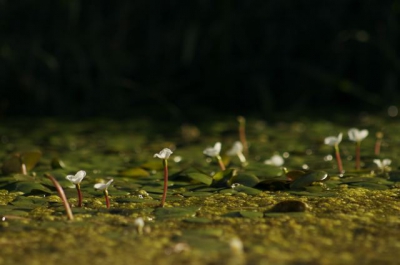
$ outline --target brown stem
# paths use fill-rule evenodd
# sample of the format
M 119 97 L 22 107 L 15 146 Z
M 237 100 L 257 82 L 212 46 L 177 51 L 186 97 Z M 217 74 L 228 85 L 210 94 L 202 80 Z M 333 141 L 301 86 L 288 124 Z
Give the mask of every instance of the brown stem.
M 67 216 L 69 220 L 73 220 L 74 218 L 72 211 L 68 202 L 65 194 L 63 189 L 56 179 L 52 176 L 48 174 L 44 174 L 44 176 L 50 179 L 57 190 L 59 195 L 62 200 L 64 207 L 66 211 Z
M 76 186 L 75 184 L 78 195 L 78 207 L 82 207 L 82 193 L 80 188 L 80 184 L 76 184 Z
M 160 207 L 164 207 L 166 199 L 168 186 L 168 164 L 167 159 L 163 159 L 164 173 L 164 179 L 163 194 Z
M 356 142 L 356 170 L 359 170 L 360 168 L 360 141 Z
M 222 156 L 217 156 L 217 158 L 219 165 L 221 169 L 221 170 L 225 170 L 226 169 L 221 157 Z
M 239 138 L 243 146 L 243 153 L 246 155 L 248 155 L 248 146 L 246 136 L 245 127 L 246 121 L 244 117 L 242 116 L 240 116 L 237 118 L 239 122 Z
M 336 157 L 338 168 L 340 174 L 343 173 L 343 169 L 342 162 L 339 149 L 338 145 L 335 145 L 335 151 Z

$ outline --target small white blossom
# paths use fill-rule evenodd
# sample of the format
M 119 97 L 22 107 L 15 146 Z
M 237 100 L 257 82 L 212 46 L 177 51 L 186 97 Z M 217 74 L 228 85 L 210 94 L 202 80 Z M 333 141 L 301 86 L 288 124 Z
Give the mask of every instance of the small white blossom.
M 222 143 L 218 142 L 213 146 L 215 147 L 209 147 L 204 150 L 203 153 L 204 154 L 211 157 L 215 157 L 219 156 L 221 149 L 221 144 Z
M 239 141 L 235 141 L 231 149 L 226 152 L 227 155 L 232 156 L 237 155 L 242 163 L 245 163 L 246 161 L 246 159 L 244 155 L 243 154 L 243 146 L 241 142 Z
M 168 159 L 173 152 L 168 148 L 165 148 L 158 153 L 154 154 L 153 158 L 154 157 L 157 157 L 161 159 Z
M 66 179 L 70 181 L 71 182 L 76 185 L 81 183 L 81 182 L 86 175 L 86 172 L 82 170 L 78 171 L 75 175 L 70 175 L 66 176 Z
M 390 159 L 384 159 L 382 160 L 378 159 L 374 159 L 373 161 L 381 170 L 385 170 L 389 165 L 390 167 L 391 161 Z
M 359 142 L 366 138 L 368 135 L 368 130 L 364 129 L 365 130 L 359 130 L 356 128 L 352 128 L 348 131 L 348 135 L 350 140 L 355 142 Z
M 98 183 L 94 185 L 94 188 L 98 190 L 107 190 L 109 186 L 110 186 L 113 181 L 113 179 L 109 180 L 107 183 L 103 184 L 105 183 Z
M 239 238 L 235 237 L 236 238 L 232 238 L 229 243 L 231 249 L 233 253 L 238 254 L 243 254 L 244 250 L 243 243 Z
M 342 133 L 339 133 L 338 137 L 332 136 L 327 137 L 324 139 L 324 143 L 327 145 L 334 146 L 339 144 L 342 140 Z
M 138 234 L 142 234 L 143 232 L 143 228 L 145 224 L 143 218 L 139 217 L 140 218 L 136 218 L 134 222 L 134 226 L 136 227 Z
M 284 163 L 284 159 L 279 155 L 274 155 L 269 159 L 264 161 L 264 164 L 276 166 L 278 166 L 278 167 L 283 165 Z

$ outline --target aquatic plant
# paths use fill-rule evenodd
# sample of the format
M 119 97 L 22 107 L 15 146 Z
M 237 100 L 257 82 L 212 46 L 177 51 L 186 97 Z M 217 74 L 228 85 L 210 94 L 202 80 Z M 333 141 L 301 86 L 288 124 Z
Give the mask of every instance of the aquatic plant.
M 356 165 L 355 167 L 358 171 L 360 168 L 360 149 L 361 141 L 367 137 L 368 135 L 368 130 L 364 129 L 365 130 L 359 130 L 356 128 L 352 128 L 348 131 L 348 135 L 350 140 L 355 142 L 356 144 L 356 152 L 355 150 L 356 156 Z
M 134 226 L 136 227 L 137 231 L 138 234 L 142 234 L 143 233 L 143 229 L 145 224 L 143 218 L 139 217 L 140 218 L 136 218 L 134 221 Z
M 239 133 L 239 137 L 241 144 L 242 142 L 243 149 L 243 153 L 247 155 L 248 155 L 248 145 L 246 135 L 246 131 L 245 129 L 246 125 L 246 121 L 244 117 L 242 116 L 238 116 L 237 119 L 239 123 L 239 127 L 238 129 Z
M 373 161 L 378 167 L 382 172 L 389 171 L 390 169 L 389 165 L 390 166 L 392 161 L 389 159 L 382 159 L 384 160 L 378 159 L 374 159 Z
M 376 135 L 376 140 L 374 148 L 374 153 L 375 155 L 379 155 L 380 153 L 381 146 L 383 137 L 383 133 L 381 132 L 377 132 Z
M 167 192 L 168 186 L 168 159 L 173 152 L 169 149 L 167 148 L 165 148 L 158 153 L 154 154 L 154 157 L 157 157 L 163 160 L 164 174 L 164 181 L 163 194 L 161 204 L 161 205 L 159 206 L 164 207 L 166 199 Z
M 109 199 L 108 190 L 109 187 L 113 181 L 113 179 L 111 179 L 106 183 L 98 183 L 94 185 L 94 188 L 97 190 L 102 190 L 104 194 L 107 210 L 108 209 L 110 208 L 110 203 Z
M 246 163 L 246 159 L 243 153 L 243 144 L 239 141 L 235 141 L 231 149 L 226 152 L 226 154 L 230 156 L 234 156 L 237 155 L 242 164 L 244 164 Z
M 339 145 L 342 140 L 342 133 L 339 133 L 338 137 L 332 136 L 326 137 L 324 140 L 325 145 L 334 146 L 336 159 L 338 167 L 339 172 L 340 174 L 343 173 L 343 169 L 342 162 L 340 154 Z
M 271 158 L 264 161 L 264 164 L 276 166 L 278 166 L 278 167 L 283 165 L 284 163 L 284 159 L 280 155 L 276 155 L 276 154 L 271 157 Z
M 44 176 L 50 179 L 57 190 L 60 197 L 63 203 L 64 207 L 66 211 L 67 216 L 69 220 L 73 220 L 74 218 L 71 208 L 69 204 L 66 196 L 63 189 L 57 180 L 51 175 L 46 173 Z
M 221 147 L 221 143 L 219 142 L 216 143 L 215 143 L 214 147 L 208 147 L 203 151 L 203 155 L 204 154 L 210 157 L 215 157 L 217 160 L 222 171 L 226 169 L 224 164 L 220 155 Z
M 86 172 L 82 170 L 80 170 L 74 175 L 67 175 L 66 178 L 68 180 L 74 184 L 76 188 L 78 195 L 78 207 L 82 207 L 82 193 L 80 188 L 80 184 L 83 179 L 86 175 Z

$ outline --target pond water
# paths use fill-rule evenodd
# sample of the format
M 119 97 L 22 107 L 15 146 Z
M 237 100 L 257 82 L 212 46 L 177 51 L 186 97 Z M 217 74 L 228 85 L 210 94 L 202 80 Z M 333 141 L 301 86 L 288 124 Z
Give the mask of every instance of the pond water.
M 164 126 L 144 120 L 127 121 L 95 120 L 82 122 L 58 121 L 49 119 L 4 121 L 0 128 L 0 158 L 3 173 L 0 177 L 0 264 L 85 264 L 89 263 L 138 264 L 396 264 L 400 246 L 399 191 L 398 150 L 400 125 L 393 120 L 370 116 L 353 123 L 333 123 L 326 121 L 312 121 L 269 124 L 259 120 L 247 120 L 245 129 L 249 152 L 244 151 L 245 163 L 237 156 L 225 155 L 236 141 L 243 140 L 236 118 L 196 125 Z M 165 207 L 159 207 L 163 192 L 163 162 L 152 156 L 164 148 L 170 148 L 174 153 L 168 158 L 169 180 Z M 352 127 L 369 130 L 369 135 L 360 143 L 361 169 L 355 169 L 356 144 L 348 139 L 347 132 Z M 342 131 L 344 140 L 339 144 L 344 172 L 339 173 L 334 148 L 323 143 L 327 136 L 337 136 Z M 51 174 L 63 187 L 75 219 L 69 221 L 64 206 L 53 184 L 44 174 Z M 83 199 L 82 207 L 78 207 L 77 189 L 65 176 L 74 174 L 83 169 L 87 174 L 80 184 Z M 216 158 L 204 156 L 203 151 L 217 142 L 222 142 L 221 159 L 226 168 L 222 170 Z M 108 190 L 111 208 L 107 209 L 103 192 L 93 188 L 96 183 L 104 183 L 114 179 Z M 375 152 L 378 131 L 383 133 L 379 154 Z M 374 160 L 391 159 L 391 164 L 380 168 Z M 23 174 L 22 166 L 26 166 L 27 174 Z

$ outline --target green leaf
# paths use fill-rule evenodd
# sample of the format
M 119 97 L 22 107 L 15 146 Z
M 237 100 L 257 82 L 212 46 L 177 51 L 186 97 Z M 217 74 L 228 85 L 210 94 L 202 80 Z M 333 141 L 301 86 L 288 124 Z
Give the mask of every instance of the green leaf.
M 225 169 L 227 170 L 217 172 L 213 177 L 213 181 L 212 186 L 217 187 L 224 187 L 231 186 L 228 184 L 230 179 L 235 175 L 236 171 L 235 169 Z
M 212 184 L 213 180 L 214 179 L 205 174 L 196 172 L 191 172 L 193 173 L 188 173 L 187 176 L 192 179 L 205 184 L 208 186 L 210 186 Z

